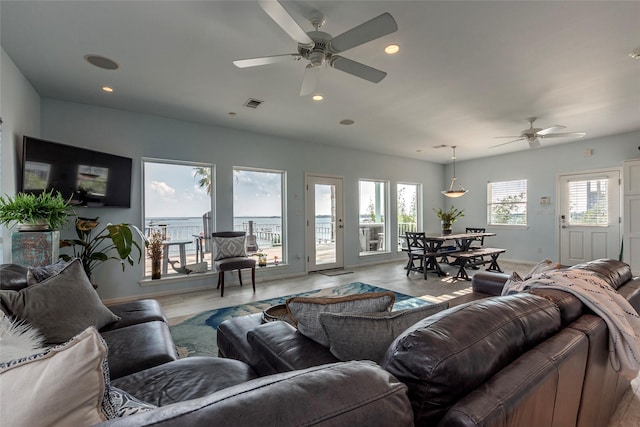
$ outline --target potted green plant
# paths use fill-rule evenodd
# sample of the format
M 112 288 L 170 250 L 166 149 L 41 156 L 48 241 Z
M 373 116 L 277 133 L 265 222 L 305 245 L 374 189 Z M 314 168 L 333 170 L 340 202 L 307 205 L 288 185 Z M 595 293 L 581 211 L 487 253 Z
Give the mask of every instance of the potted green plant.
M 442 234 L 445 235 L 451 234 L 451 228 L 453 223 L 459 218 L 464 217 L 464 210 L 460 210 L 452 206 L 448 211 L 444 211 L 440 208 L 436 209 L 433 209 L 437 216 L 441 220 L 442 230 Z
M 39 194 L 25 193 L 18 193 L 14 196 L 8 196 L 0 197 L 0 224 L 9 226 L 12 223 L 16 223 L 19 231 L 52 230 L 56 230 L 61 228 L 67 221 L 72 207 L 67 199 L 66 201 L 58 191 L 54 196 L 53 189 L 49 192 L 43 192 Z
M 135 238 L 136 234 L 144 242 L 144 246 L 148 248 L 148 242 L 142 232 L 136 226 L 129 224 L 108 224 L 98 232 L 94 234 L 95 229 L 99 226 L 98 218 L 85 218 L 77 217 L 75 226 L 78 239 L 65 239 L 60 241 L 60 248 L 72 248 L 72 255 L 64 254 L 59 255 L 63 260 L 69 261 L 73 258 L 79 258 L 87 275 L 90 279 L 95 268 L 104 262 L 112 259 L 120 262 L 124 272 L 126 262 L 130 265 L 134 265 L 133 248 L 137 248 L 137 264 L 141 261 L 143 251 Z

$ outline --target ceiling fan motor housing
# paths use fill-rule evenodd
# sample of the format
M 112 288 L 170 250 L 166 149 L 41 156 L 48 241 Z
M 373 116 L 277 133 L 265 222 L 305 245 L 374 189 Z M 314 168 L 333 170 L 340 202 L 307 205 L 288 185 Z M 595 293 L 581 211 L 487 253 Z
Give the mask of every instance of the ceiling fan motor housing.
M 298 46 L 298 51 L 301 56 L 309 61 L 313 67 L 318 67 L 323 64 L 325 60 L 330 58 L 331 55 L 328 51 L 328 43 L 332 36 L 327 33 L 319 31 L 314 31 L 307 33 L 314 42 L 314 46 L 310 48 L 306 45 L 300 44 Z

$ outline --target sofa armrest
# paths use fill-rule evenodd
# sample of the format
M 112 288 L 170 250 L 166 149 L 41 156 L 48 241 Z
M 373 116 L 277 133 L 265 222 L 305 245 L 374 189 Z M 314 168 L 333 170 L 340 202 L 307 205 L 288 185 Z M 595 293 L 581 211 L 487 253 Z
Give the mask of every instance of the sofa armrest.
M 252 349 L 252 366 L 260 376 L 274 373 L 290 371 L 330 363 L 334 363 L 338 361 L 331 353 L 328 348 L 304 336 L 288 323 L 281 321 L 276 321 L 263 324 L 247 332 L 247 339 Z
M 471 283 L 473 292 L 477 292 L 497 296 L 501 295 L 503 286 L 509 278 L 509 274 L 484 271 L 479 271 L 473 275 Z
M 232 425 L 236 427 L 275 426 L 303 426 L 318 425 L 338 427 L 369 426 L 383 426 L 406 427 L 413 426 L 413 414 L 406 387 L 390 374 L 372 362 L 357 361 L 326 365 L 254 379 L 244 383 L 229 387 L 203 397 L 160 407 L 155 410 L 110 420 L 99 426 L 135 427 L 148 426 L 204 427 Z

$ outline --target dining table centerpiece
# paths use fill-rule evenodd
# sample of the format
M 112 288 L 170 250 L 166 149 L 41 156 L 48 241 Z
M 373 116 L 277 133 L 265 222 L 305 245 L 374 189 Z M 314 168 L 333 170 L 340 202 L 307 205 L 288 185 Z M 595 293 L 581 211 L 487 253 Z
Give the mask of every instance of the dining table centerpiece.
M 451 234 L 451 228 L 453 223 L 459 218 L 464 217 L 464 210 L 456 208 L 452 205 L 448 211 L 445 211 L 440 208 L 436 209 L 433 209 L 437 216 L 441 221 L 442 235 L 447 235 Z

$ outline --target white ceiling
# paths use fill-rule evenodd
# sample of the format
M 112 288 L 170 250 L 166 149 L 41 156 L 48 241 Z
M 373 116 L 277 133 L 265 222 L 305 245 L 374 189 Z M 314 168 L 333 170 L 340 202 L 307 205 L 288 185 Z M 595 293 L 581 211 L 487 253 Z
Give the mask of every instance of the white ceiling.
M 296 52 L 296 43 L 253 1 L 1 1 L 0 44 L 41 96 L 259 132 L 309 142 L 327 144 L 444 163 L 451 158 L 451 149 L 433 149 L 437 144 L 456 145 L 458 161 L 528 149 L 526 140 L 495 149 L 488 146 L 507 141 L 493 138 L 500 135 L 517 135 L 528 126 L 526 117 L 538 116 L 537 127 L 566 125 L 566 132 L 586 131 L 588 139 L 640 129 L 640 59 L 630 59 L 629 52 L 640 47 L 640 1 L 332 1 L 282 2 L 304 29 L 313 30 L 306 20 L 314 8 L 325 15 L 326 23 L 322 30 L 335 36 L 382 13 L 390 12 L 400 26 L 397 32 L 340 54 L 389 73 L 387 77 L 377 85 L 330 68 L 322 70 L 318 90 L 326 97 L 321 103 L 299 95 L 306 60 L 240 69 L 231 64 L 236 59 Z M 96 68 L 82 59 L 88 54 L 107 56 L 121 65 L 115 72 Z M 402 51 L 392 56 L 382 53 L 385 45 L 398 42 Z M 573 138 L 542 139 L 542 146 L 579 141 Z M 249 97 L 265 101 L 257 110 L 242 106 Z M 343 118 L 356 120 L 352 127 L 337 124 Z M 102 85 L 113 86 L 115 93 L 101 92 Z

